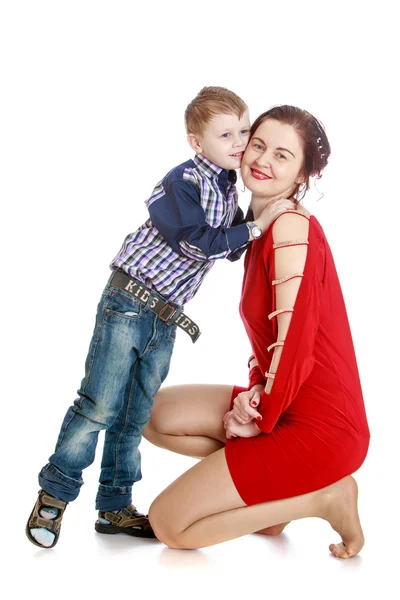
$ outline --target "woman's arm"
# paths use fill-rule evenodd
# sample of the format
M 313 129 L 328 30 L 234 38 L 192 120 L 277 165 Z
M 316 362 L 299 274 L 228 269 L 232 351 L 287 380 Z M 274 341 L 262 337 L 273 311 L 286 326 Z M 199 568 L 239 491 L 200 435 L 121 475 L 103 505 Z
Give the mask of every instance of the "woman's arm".
M 273 354 L 269 368 L 265 375 L 267 383 L 261 398 L 261 403 L 258 409 L 263 418 L 257 423 L 261 430 L 267 433 L 272 431 L 280 416 L 288 407 L 297 394 L 300 387 L 311 372 L 314 362 L 314 344 L 319 322 L 319 310 L 322 287 L 324 256 L 324 251 L 316 232 L 310 240 L 309 221 L 307 217 L 293 213 L 288 213 L 278 218 L 272 227 L 273 245 L 266 259 L 266 268 L 274 296 L 273 310 L 267 317 L 272 321 L 277 340 L 267 349 Z
M 275 296 L 275 310 L 267 317 L 271 319 L 276 318 L 277 324 L 277 340 L 269 349 L 273 352 L 269 370 L 265 375 L 267 379 L 265 390 L 266 394 L 270 393 L 272 389 L 275 375 L 278 369 L 283 349 L 291 322 L 295 304 L 303 275 L 308 249 L 308 240 L 309 222 L 306 218 L 289 213 L 276 221 L 273 227 L 274 277 L 271 282 Z
M 265 386 L 266 380 L 258 364 L 257 360 L 253 353 L 248 360 L 249 376 L 248 390 L 251 390 L 255 386 L 261 386 L 259 385 Z

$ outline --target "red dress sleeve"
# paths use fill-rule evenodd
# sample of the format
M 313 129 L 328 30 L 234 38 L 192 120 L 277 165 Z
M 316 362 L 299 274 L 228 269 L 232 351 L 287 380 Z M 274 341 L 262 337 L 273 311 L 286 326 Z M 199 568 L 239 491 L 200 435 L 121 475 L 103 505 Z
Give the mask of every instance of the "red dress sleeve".
M 249 381 L 247 390 L 248 389 L 249 390 L 255 385 L 260 384 L 264 386 L 266 381 L 264 376 L 258 364 L 249 371 Z
M 295 218 L 282 215 L 279 227 L 273 227 L 273 242 L 267 246 L 264 258 L 267 275 L 273 290 L 273 312 L 268 315 L 273 324 L 273 328 L 277 342 L 268 347 L 269 353 L 273 355 L 270 369 L 265 375 L 269 381 L 262 395 L 259 411 L 263 419 L 257 422 L 258 427 L 265 433 L 269 433 L 273 430 L 281 415 L 288 407 L 311 372 L 314 364 L 314 345 L 319 323 L 319 318 L 323 281 L 324 257 L 324 245 L 312 223 L 308 228 L 298 221 L 306 218 L 300 215 Z

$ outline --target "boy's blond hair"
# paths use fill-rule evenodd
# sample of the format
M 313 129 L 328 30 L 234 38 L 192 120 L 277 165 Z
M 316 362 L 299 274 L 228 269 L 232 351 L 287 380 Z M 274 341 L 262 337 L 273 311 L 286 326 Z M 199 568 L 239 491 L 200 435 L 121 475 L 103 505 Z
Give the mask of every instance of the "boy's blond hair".
M 243 100 L 233 92 L 223 87 L 211 86 L 204 87 L 190 103 L 187 107 L 185 113 L 185 125 L 187 133 L 191 133 L 195 135 L 201 134 L 204 126 L 207 123 L 217 114 L 235 114 L 240 119 L 247 109 L 247 107 Z

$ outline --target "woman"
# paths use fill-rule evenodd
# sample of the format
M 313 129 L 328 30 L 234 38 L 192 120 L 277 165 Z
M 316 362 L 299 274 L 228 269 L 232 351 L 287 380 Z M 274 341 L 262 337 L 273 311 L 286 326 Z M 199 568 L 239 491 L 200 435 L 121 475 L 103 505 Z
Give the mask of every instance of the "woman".
M 177 386 L 162 390 L 157 397 L 151 420 L 143 435 L 154 444 L 182 454 L 205 458 L 173 483 L 154 500 L 149 512 L 149 518 L 157 537 L 173 548 L 200 548 L 253 532 L 278 534 L 290 520 L 308 517 L 323 517 L 340 535 L 343 542 L 329 546 L 336 557 L 349 558 L 361 550 L 364 540 L 357 509 L 357 484 L 351 476 L 363 463 L 368 449 L 369 433 L 352 341 L 343 298 L 329 246 L 317 220 L 301 210 L 292 210 L 278 217 L 260 239 L 254 241 L 247 252 L 240 310 L 254 354 L 250 361 L 249 389 L 227 386 Z M 301 193 L 308 189 L 310 177 L 320 176 L 330 154 L 329 142 L 321 125 L 312 115 L 295 107 L 283 106 L 273 108 L 260 116 L 252 126 L 251 138 L 242 160 L 242 178 L 252 193 L 251 208 L 256 219 L 265 207 L 284 198 L 291 198 L 297 206 Z

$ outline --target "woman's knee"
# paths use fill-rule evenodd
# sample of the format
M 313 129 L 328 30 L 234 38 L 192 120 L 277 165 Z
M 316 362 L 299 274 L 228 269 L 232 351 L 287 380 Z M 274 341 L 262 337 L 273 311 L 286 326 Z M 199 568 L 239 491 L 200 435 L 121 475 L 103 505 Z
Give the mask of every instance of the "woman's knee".
M 176 412 L 174 404 L 171 400 L 170 395 L 162 390 L 160 390 L 156 396 L 149 423 L 151 431 L 147 432 L 150 434 L 152 433 L 167 434 L 173 434 L 173 428 L 175 420 L 174 416 Z
M 156 397 L 150 420 L 151 431 L 146 433 L 174 436 L 205 436 L 225 444 L 226 440 L 223 424 L 223 416 L 229 408 L 230 402 L 230 386 L 209 387 L 197 386 L 180 386 L 165 388 L 159 391 Z
M 150 421 L 143 429 L 142 431 L 142 435 L 147 441 L 152 442 L 156 433 L 152 426 L 151 425 Z
M 181 532 L 176 528 L 168 517 L 171 511 L 167 509 L 163 500 L 158 496 L 153 502 L 149 509 L 148 516 L 150 523 L 157 538 L 158 539 L 167 546 L 173 549 L 184 549 L 186 548 L 179 543 L 179 535 Z

